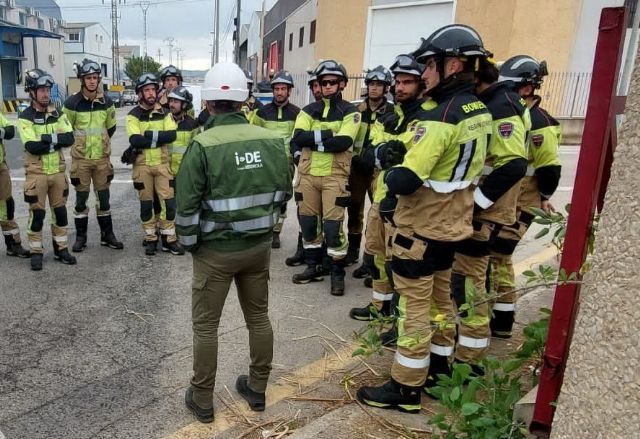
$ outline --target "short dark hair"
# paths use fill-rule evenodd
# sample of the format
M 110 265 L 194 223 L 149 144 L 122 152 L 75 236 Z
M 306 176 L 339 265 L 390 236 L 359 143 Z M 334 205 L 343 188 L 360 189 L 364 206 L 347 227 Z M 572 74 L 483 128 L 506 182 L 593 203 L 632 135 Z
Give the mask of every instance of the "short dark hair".
M 242 102 L 231 101 L 225 100 L 217 100 L 213 101 L 209 101 L 211 105 L 214 112 L 218 114 L 225 113 L 229 113 L 238 112 L 242 106 Z

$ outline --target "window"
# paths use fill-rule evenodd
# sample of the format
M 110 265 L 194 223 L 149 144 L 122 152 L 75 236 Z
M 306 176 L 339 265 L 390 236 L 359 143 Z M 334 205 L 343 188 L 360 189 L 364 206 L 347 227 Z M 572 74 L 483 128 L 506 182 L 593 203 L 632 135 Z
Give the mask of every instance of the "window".
M 0 7 L 0 19 L 5 19 L 6 21 L 6 9 L 4 7 Z
M 316 20 L 313 20 L 310 25 L 310 30 L 309 43 L 312 44 L 315 42 L 316 30 Z
M 68 34 L 69 36 L 68 40 L 70 41 L 79 42 L 80 40 L 80 32 L 72 32 Z
M 289 36 L 289 51 L 292 51 L 293 45 L 293 33 L 290 33 Z
M 26 26 L 27 24 L 27 16 L 25 13 L 21 12 L 19 14 L 19 21 L 21 25 Z
M 108 77 L 107 70 L 107 64 L 103 63 L 101 63 L 102 76 L 104 77 Z
M 299 47 L 303 47 L 304 37 L 304 27 L 301 27 L 299 31 Z
M 44 24 L 44 20 L 38 17 L 37 22 L 38 29 L 45 29 Z

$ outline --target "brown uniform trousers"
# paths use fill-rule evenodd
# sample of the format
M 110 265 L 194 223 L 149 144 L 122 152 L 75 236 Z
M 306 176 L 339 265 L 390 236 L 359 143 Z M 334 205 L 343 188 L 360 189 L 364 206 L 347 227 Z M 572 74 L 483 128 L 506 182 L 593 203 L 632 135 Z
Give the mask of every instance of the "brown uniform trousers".
M 365 237 L 365 253 L 373 256 L 373 267 L 369 267 L 373 278 L 372 297 L 372 302 L 378 310 L 382 309 L 384 303 L 392 300 L 393 292 L 393 288 L 386 272 L 385 263 L 387 259 L 387 245 L 386 232 L 388 224 L 381 219 L 379 213 L 379 203 L 373 203 L 370 208 L 367 217 L 367 223 Z
M 158 220 L 161 234 L 166 235 L 168 243 L 176 241 L 175 226 L 175 221 L 172 219 L 167 219 L 167 200 L 173 200 L 175 196 L 174 193 L 174 177 L 169 168 L 169 164 L 164 163 L 159 165 L 149 166 L 145 164 L 135 164 L 133 167 L 132 177 L 134 186 L 138 191 L 139 199 L 141 202 L 141 216 L 146 241 L 156 241 L 156 218 L 154 217 L 153 206 L 154 194 L 157 194 L 159 201 L 160 211 Z M 169 209 L 176 209 L 173 205 Z
M 192 320 L 194 335 L 193 339 L 194 349 L 192 386 L 194 390 L 194 400 L 199 406 L 207 408 L 212 406 L 213 392 L 216 377 L 218 348 L 218 328 L 224 304 L 232 281 L 235 281 L 239 301 L 249 333 L 250 364 L 249 387 L 256 392 L 265 392 L 270 373 L 273 354 L 273 333 L 268 314 L 268 287 L 271 240 L 247 250 L 232 252 L 220 252 L 205 244 L 193 253 Z
M 16 244 L 21 244 L 19 227 L 14 218 L 14 209 L 15 205 L 12 195 L 12 187 L 9 169 L 5 162 L 0 163 L 0 227 L 5 237 L 11 237 Z

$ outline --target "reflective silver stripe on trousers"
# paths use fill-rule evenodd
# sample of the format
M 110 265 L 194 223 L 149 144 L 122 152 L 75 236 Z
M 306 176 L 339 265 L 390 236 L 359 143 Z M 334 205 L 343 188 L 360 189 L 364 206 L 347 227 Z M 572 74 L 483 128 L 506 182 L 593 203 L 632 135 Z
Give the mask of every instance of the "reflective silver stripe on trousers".
M 31 248 L 43 248 L 42 242 L 40 241 L 30 241 L 29 244 Z
M 218 223 L 211 221 L 200 221 L 200 226 L 203 233 L 209 233 L 215 230 L 223 230 L 246 231 L 273 227 L 277 221 L 279 215 L 279 211 L 273 214 L 248 220 L 232 222 Z
M 176 215 L 175 222 L 177 225 L 185 227 L 191 226 L 198 225 L 200 220 L 200 216 L 199 212 L 195 214 L 190 216 L 186 216 Z
M 391 301 L 393 297 L 393 293 L 385 294 L 373 290 L 372 293 L 372 298 L 381 301 Z
M 329 248 L 327 248 L 327 255 L 330 256 L 335 257 L 339 257 L 346 256 L 347 254 L 347 249 L 345 248 L 344 250 Z
M 492 310 L 506 312 L 515 311 L 516 307 L 515 303 L 495 303 Z
M 19 229 L 9 229 L 11 230 L 7 230 L 3 231 L 3 235 L 8 236 L 15 236 L 19 234 Z
M 461 190 L 465 189 L 475 182 L 469 181 L 453 181 L 455 182 L 437 181 L 428 179 L 424 183 L 424 187 L 432 188 L 435 192 L 442 193 L 450 193 L 457 190 Z
M 419 359 L 415 359 L 407 357 L 403 355 L 396 351 L 395 357 L 395 361 L 402 366 L 413 369 L 423 369 L 427 368 L 430 364 L 430 358 L 429 356 Z
M 471 140 L 462 145 L 463 151 L 461 155 L 461 159 L 456 168 L 453 175 L 452 181 L 461 181 L 465 176 L 469 162 L 472 158 L 472 153 L 474 150 L 474 140 Z
M 487 338 L 478 339 L 465 336 L 459 335 L 458 344 L 465 347 L 477 349 L 485 348 L 489 346 L 489 339 Z
M 63 243 L 67 242 L 67 236 L 53 236 L 53 240 L 58 243 Z
M 454 347 L 452 346 L 443 346 L 435 344 L 431 344 L 430 352 L 435 354 L 441 356 L 447 357 L 452 355 L 454 351 Z
M 206 203 L 211 210 L 215 212 L 224 212 L 245 209 L 258 206 L 266 205 L 275 202 L 283 201 L 285 197 L 285 191 L 276 191 L 267 193 L 255 194 L 247 196 L 223 199 L 215 200 L 207 200 Z
M 198 239 L 198 235 L 179 235 L 178 237 L 178 241 L 183 245 L 187 246 L 191 246 L 196 244 Z

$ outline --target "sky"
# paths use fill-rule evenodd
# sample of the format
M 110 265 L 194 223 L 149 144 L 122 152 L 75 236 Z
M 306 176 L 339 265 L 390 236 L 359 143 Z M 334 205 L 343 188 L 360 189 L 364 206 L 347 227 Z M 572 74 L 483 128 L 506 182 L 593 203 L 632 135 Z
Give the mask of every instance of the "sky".
M 169 50 L 167 38 L 173 37 L 172 63 L 177 66 L 176 47 L 182 49 L 183 62 L 181 68 L 186 69 L 204 70 L 210 68 L 212 37 L 211 33 L 214 29 L 214 0 L 148 0 L 150 5 L 147 11 L 147 38 L 148 54 L 158 61 L 158 49 L 161 49 L 161 64 L 165 65 L 169 64 Z M 68 22 L 99 22 L 111 33 L 110 5 L 112 0 L 89 0 L 57 0 L 64 20 Z M 142 55 L 143 49 L 143 14 L 140 0 L 120 0 L 118 7 L 120 19 L 118 29 L 120 45 L 139 45 Z M 232 35 L 233 31 L 232 18 L 236 16 L 235 8 L 236 0 L 220 0 L 220 60 L 232 61 L 233 51 Z M 241 24 L 249 24 L 252 12 L 262 8 L 262 0 L 241 0 Z M 274 4 L 276 0 L 266 0 L 266 10 Z

